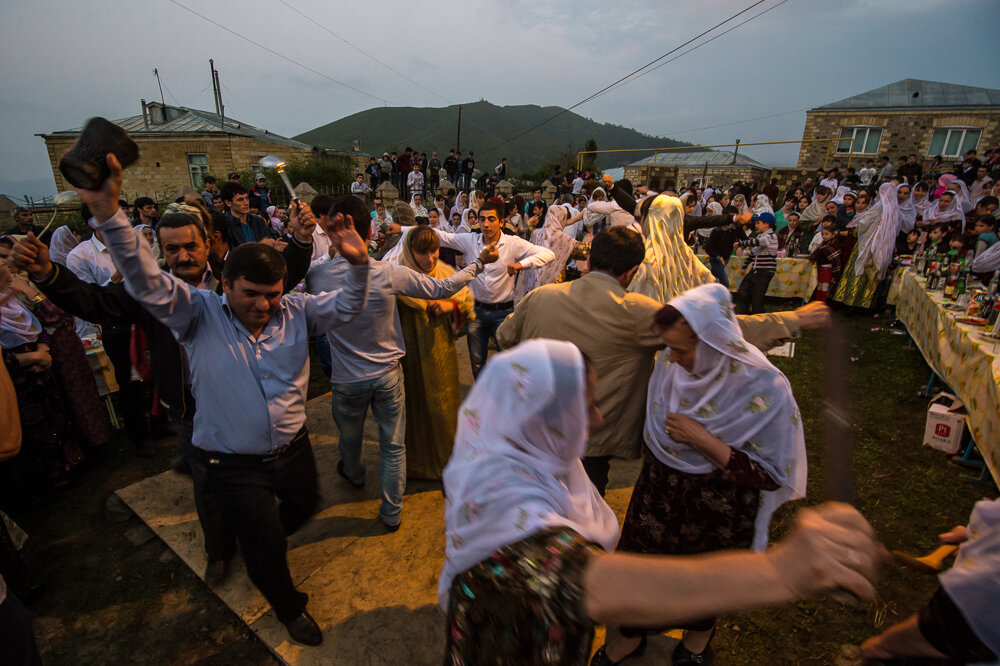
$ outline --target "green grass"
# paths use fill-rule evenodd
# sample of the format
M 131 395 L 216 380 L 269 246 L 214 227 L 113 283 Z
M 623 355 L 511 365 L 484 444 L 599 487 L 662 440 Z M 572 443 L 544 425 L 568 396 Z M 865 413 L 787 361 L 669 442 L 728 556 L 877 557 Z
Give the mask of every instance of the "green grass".
M 968 472 L 949 464 L 944 453 L 921 446 L 928 400 L 917 395 L 926 383 L 930 371 L 917 348 L 906 345 L 908 337 L 884 331 L 885 317 L 858 316 L 843 319 L 851 340 L 849 393 L 850 417 L 853 424 L 856 505 L 873 525 L 886 547 L 924 554 L 936 548 L 936 535 L 966 521 L 975 501 L 984 496 L 996 497 L 996 489 L 968 483 L 960 477 Z M 848 607 L 826 598 L 770 610 L 751 612 L 722 618 L 720 631 L 714 643 L 720 664 L 784 663 L 834 663 L 844 644 L 858 644 L 924 606 L 936 586 L 936 578 L 904 569 L 891 562 L 882 569 L 877 602 Z M 824 484 L 820 406 L 824 395 L 823 350 L 820 336 L 808 334 L 797 343 L 795 358 L 770 358 L 791 381 L 803 417 L 809 457 L 808 497 L 803 501 L 786 504 L 775 516 L 771 538 L 781 538 L 789 528 L 791 517 L 800 506 L 821 503 Z

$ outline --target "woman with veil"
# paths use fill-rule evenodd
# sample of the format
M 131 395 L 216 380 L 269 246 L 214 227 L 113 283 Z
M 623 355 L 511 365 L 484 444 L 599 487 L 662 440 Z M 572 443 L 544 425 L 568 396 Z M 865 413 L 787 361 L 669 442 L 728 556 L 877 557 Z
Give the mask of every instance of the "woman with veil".
M 848 227 L 856 230 L 857 242 L 848 260 L 836 290 L 831 299 L 849 306 L 876 310 L 883 304 L 888 288 L 887 273 L 892 262 L 896 240 L 901 230 L 908 230 L 914 227 L 917 210 L 910 197 L 912 188 L 906 183 L 889 182 L 882 185 L 879 190 L 879 200 L 854 217 Z

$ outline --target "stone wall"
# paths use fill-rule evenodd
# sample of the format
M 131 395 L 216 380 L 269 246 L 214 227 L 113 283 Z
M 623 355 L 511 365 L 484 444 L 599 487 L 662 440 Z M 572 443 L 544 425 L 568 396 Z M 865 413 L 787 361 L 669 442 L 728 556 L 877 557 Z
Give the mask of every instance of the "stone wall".
M 883 131 L 877 155 L 852 155 L 850 166 L 861 169 L 867 159 L 873 159 L 877 167 L 880 155 L 888 155 L 895 166 L 900 155 L 916 154 L 928 166 L 933 156 L 928 154 L 932 136 L 935 128 L 958 127 L 979 128 L 983 130 L 978 149 L 980 154 L 988 147 L 1000 143 L 1000 109 L 970 110 L 943 110 L 910 111 L 808 111 L 802 139 L 839 138 L 842 127 L 855 126 L 881 127 Z M 827 159 L 827 168 L 848 166 L 848 154 L 836 154 L 836 145 L 832 144 L 827 158 L 827 142 L 815 142 L 801 144 L 797 165 L 801 168 L 816 170 Z
M 226 135 L 204 135 L 152 136 L 132 135 L 140 149 L 140 159 L 125 171 L 123 197 L 132 200 L 139 196 L 149 196 L 158 201 L 165 201 L 180 188 L 192 185 L 186 155 L 193 153 L 206 154 L 210 173 L 222 183 L 229 172 L 255 168 L 259 159 L 265 155 L 276 154 L 288 160 L 314 156 L 312 150 L 289 147 L 285 145 L 259 141 L 246 137 Z M 75 144 L 76 137 L 46 136 L 45 140 L 57 191 L 71 189 L 58 168 L 59 159 Z

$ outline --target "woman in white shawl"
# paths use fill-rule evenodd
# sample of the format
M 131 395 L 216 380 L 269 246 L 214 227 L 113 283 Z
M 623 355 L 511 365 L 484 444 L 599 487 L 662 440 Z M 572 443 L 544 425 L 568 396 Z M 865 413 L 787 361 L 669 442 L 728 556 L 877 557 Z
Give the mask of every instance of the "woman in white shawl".
M 421 194 L 417 193 L 412 195 L 409 204 L 410 207 L 413 211 L 415 217 L 428 217 L 428 213 L 426 207 L 423 206 Z M 421 201 L 416 201 L 419 197 Z
M 449 213 L 453 215 L 454 213 L 463 214 L 469 205 L 469 196 L 467 192 L 459 192 L 456 196 L 454 205 Z
M 474 189 L 469 197 L 469 205 L 463 210 L 461 227 L 468 232 L 470 232 L 478 230 L 478 221 L 473 221 L 469 219 L 470 211 L 477 213 L 484 200 L 481 192 Z
M 679 198 L 666 195 L 658 195 L 643 200 L 639 205 L 639 211 L 648 211 L 641 217 L 646 249 L 646 256 L 627 291 L 643 294 L 661 303 L 665 302 L 695 286 L 715 282 L 715 278 L 684 241 L 684 205 Z
M 944 191 L 939 197 L 931 206 L 927 208 L 922 218 L 928 222 L 944 222 L 949 221 L 959 222 L 964 231 L 966 218 L 959 198 L 954 190 L 950 189 Z
M 445 494 L 445 561 L 438 585 L 439 604 L 446 610 L 446 663 L 558 664 L 584 666 L 590 655 L 594 622 L 609 624 L 636 622 L 651 626 L 684 622 L 695 617 L 789 600 L 840 584 L 862 597 L 873 598 L 873 565 L 882 552 L 872 539 L 870 527 L 853 508 L 837 505 L 810 512 L 798 523 L 790 539 L 762 555 L 743 552 L 720 553 L 697 558 L 659 558 L 609 551 L 617 540 L 617 519 L 588 479 L 580 459 L 586 449 L 589 427 L 603 422 L 594 402 L 597 377 L 578 349 L 569 342 L 530 340 L 491 358 L 460 409 L 453 453 L 443 475 Z M 760 419 L 785 404 L 777 399 Z
M 743 194 L 736 194 L 732 199 L 731 205 L 737 208 L 739 213 L 743 213 L 747 211 L 748 207 L 745 198 Z
M 851 187 L 844 185 L 838 187 L 832 201 L 838 204 L 844 204 L 844 197 L 847 193 L 851 191 Z
M 49 246 L 50 259 L 54 262 L 65 265 L 67 255 L 80 243 L 80 239 L 70 227 L 66 226 L 60 226 L 53 232 Z
M 755 214 L 767 213 L 774 214 L 774 211 L 770 200 L 766 194 L 759 194 L 755 197 L 753 209 Z
M 543 266 L 522 271 L 519 275 L 515 286 L 514 299 L 515 305 L 528 293 L 538 287 L 559 281 L 570 258 L 586 258 L 585 246 L 563 232 L 570 219 L 570 211 L 567 205 L 554 205 L 548 208 L 543 226 L 535 230 L 531 235 L 530 242 L 535 245 L 545 247 L 553 251 L 555 259 Z
M 727 288 L 717 283 L 696 287 L 672 300 L 655 315 L 653 326 L 668 347 L 658 360 L 650 380 L 644 434 L 645 446 L 643 466 L 633 491 L 617 549 L 630 553 L 681 555 L 705 553 L 732 548 L 766 548 L 771 515 L 782 503 L 805 496 L 807 476 L 806 453 L 801 416 L 787 378 L 765 358 L 765 354 L 743 340 Z M 687 632 L 674 654 L 675 663 L 702 663 L 714 629 L 714 617 L 709 616 L 681 627 Z M 617 654 L 633 650 L 650 630 L 626 626 L 608 648 Z
M 974 202 L 971 201 L 969 190 L 965 182 L 959 179 L 957 179 L 948 186 L 948 188 L 956 193 L 956 198 L 963 213 L 967 213 L 974 208 Z
M 935 206 L 935 202 L 930 200 L 929 195 L 929 187 L 922 181 L 915 184 L 912 191 L 909 204 L 913 206 L 917 216 L 926 222 L 927 218 L 926 215 L 928 210 Z
M 857 243 L 852 251 L 832 299 L 842 304 L 874 310 L 879 307 L 887 289 L 886 274 L 891 263 L 897 237 L 901 230 L 913 229 L 917 210 L 910 197 L 911 189 L 907 183 L 898 184 L 890 182 L 882 185 L 879 190 L 879 200 L 854 217 L 848 226 L 857 230 Z

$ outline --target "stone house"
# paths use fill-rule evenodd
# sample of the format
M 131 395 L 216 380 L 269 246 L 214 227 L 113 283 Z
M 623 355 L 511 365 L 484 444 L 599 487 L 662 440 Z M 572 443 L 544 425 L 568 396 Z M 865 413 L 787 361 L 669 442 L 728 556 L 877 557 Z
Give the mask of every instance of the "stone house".
M 167 105 L 142 100 L 142 114 L 112 121 L 127 131 L 139 147 L 140 159 L 126 170 L 123 191 L 129 199 L 139 196 L 150 196 L 161 202 L 172 193 L 185 186 L 201 191 L 203 176 L 214 175 L 221 187 L 230 171 L 256 170 L 258 160 L 265 155 L 277 155 L 289 161 L 299 158 L 316 156 L 320 152 L 305 144 L 244 123 L 236 119 L 201 110 Z M 74 144 L 83 127 L 38 135 L 44 139 L 58 192 L 71 188 L 58 169 L 59 160 Z
M 814 142 L 801 144 L 797 166 L 801 170 L 813 170 L 827 163 L 827 168 L 852 166 L 860 170 L 870 158 L 878 165 L 879 156 L 888 155 L 893 165 L 898 167 L 899 156 L 914 154 L 927 165 L 935 156 L 942 156 L 944 164 L 950 165 L 968 150 L 976 150 L 981 154 L 986 148 L 1000 144 L 1000 90 L 912 79 L 907 79 L 809 110 L 802 139 L 839 138 L 836 143 Z
M 771 171 L 769 167 L 745 155 L 728 151 L 713 151 L 664 151 L 630 164 L 624 167 L 623 177 L 630 180 L 635 184 L 645 184 L 653 190 L 660 191 L 674 187 L 680 187 L 696 182 L 700 185 L 723 183 L 729 184 L 735 181 L 753 181 L 759 184 L 765 183 Z

